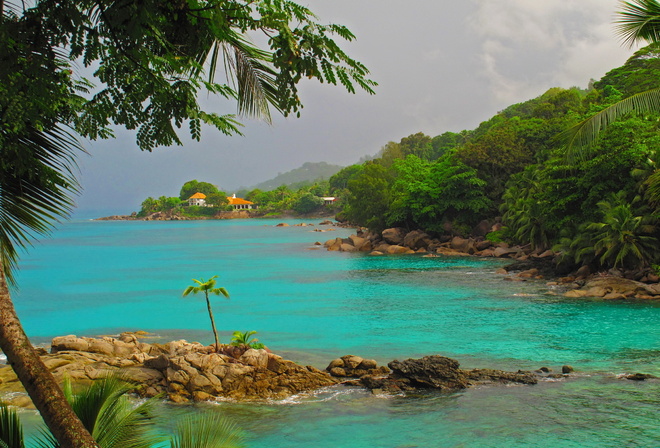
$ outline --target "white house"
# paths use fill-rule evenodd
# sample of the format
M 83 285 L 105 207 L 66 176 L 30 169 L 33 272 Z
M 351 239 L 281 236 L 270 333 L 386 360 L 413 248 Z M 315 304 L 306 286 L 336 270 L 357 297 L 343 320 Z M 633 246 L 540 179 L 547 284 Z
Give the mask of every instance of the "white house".
M 198 192 L 197 192 L 188 199 L 188 204 L 191 206 L 206 206 L 206 195 L 202 193 Z

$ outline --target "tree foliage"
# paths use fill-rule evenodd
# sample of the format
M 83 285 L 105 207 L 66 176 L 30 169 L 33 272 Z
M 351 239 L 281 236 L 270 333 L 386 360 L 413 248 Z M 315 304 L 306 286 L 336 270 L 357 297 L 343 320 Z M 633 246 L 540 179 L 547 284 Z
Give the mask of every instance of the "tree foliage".
M 346 27 L 334 24 L 322 25 L 308 8 L 287 0 L 215 0 L 119 2 L 39 0 L 25 3 L 0 1 L 0 242 L 0 267 L 9 279 L 16 265 L 17 251 L 35 236 L 47 232 L 53 223 L 66 216 L 72 205 L 69 195 L 76 192 L 75 158 L 81 150 L 75 136 L 94 139 L 111 137 L 114 126 L 135 130 L 138 148 L 150 151 L 161 145 L 180 144 L 179 129 L 187 125 L 190 136 L 199 141 L 203 123 L 229 135 L 240 133 L 236 114 L 202 109 L 197 99 L 202 90 L 226 99 L 240 116 L 270 118 L 270 109 L 284 115 L 299 114 L 302 106 L 297 84 L 305 77 L 342 86 L 351 93 L 360 88 L 372 94 L 375 83 L 367 78 L 367 68 L 344 52 L 333 39 L 354 40 L 354 36 Z M 66 424 L 65 419 L 76 420 L 64 399 L 48 399 L 49 388 L 55 387 L 53 380 L 35 381 L 26 370 L 19 375 L 29 392 L 42 411 L 62 445 L 74 447 L 95 446 L 93 441 L 78 424 Z M 0 296 L 11 318 L 20 328 L 7 290 L 2 290 Z M 27 342 L 16 339 L 0 341 L 5 353 L 24 353 L 10 349 Z M 94 71 L 96 85 L 80 76 L 80 68 Z M 250 40 L 255 34 L 268 36 L 262 48 Z M 228 82 L 215 82 L 217 69 L 224 69 Z M 24 364 L 8 359 L 15 368 Z

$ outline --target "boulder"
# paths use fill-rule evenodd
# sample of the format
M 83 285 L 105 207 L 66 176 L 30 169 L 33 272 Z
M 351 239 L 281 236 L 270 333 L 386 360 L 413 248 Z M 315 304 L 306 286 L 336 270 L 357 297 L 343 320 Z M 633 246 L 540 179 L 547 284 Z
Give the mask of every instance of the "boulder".
M 382 242 L 382 243 L 377 244 L 374 248 L 375 251 L 378 251 L 382 253 L 387 253 L 390 246 L 390 244 Z
M 520 252 L 520 248 L 513 248 L 498 246 L 493 251 L 493 253 L 494 257 L 503 258 L 510 258 L 514 256 Z
M 536 384 L 538 380 L 536 375 L 529 372 L 510 372 L 488 369 L 480 369 L 466 370 L 460 369 L 459 363 L 455 360 L 438 355 L 434 355 L 416 359 L 408 359 L 404 361 L 393 360 L 388 365 L 392 371 L 387 377 L 377 377 L 368 375 L 360 378 L 360 384 L 374 391 L 396 392 L 405 391 L 414 391 L 420 389 L 436 389 L 444 391 L 453 391 L 463 389 L 471 385 L 490 383 L 508 384 L 509 383 Z
M 415 230 L 406 234 L 403 240 L 402 244 L 407 247 L 414 250 L 423 249 L 427 249 L 431 241 L 430 236 L 426 233 L 420 230 Z
M 358 356 L 350 355 L 346 355 L 330 362 L 326 369 L 333 377 L 348 377 L 359 378 L 368 375 L 386 375 L 389 371 L 388 367 L 382 366 L 379 367 L 375 360 L 368 359 L 364 359 Z
M 452 237 L 450 244 L 450 248 L 451 248 L 459 252 L 465 253 L 469 253 L 471 246 L 473 249 L 473 243 L 471 240 L 463 238 L 459 236 Z
M 279 223 L 275 226 L 278 227 L 288 227 L 291 226 L 287 223 Z
M 475 249 L 478 251 L 483 251 L 488 249 L 492 247 L 493 245 L 492 241 L 487 240 L 483 240 L 475 243 Z
M 482 220 L 481 222 L 474 227 L 471 234 L 477 236 L 484 236 L 491 231 L 493 222 L 491 221 L 493 220 Z
M 355 252 L 359 250 L 354 246 L 352 244 L 344 243 L 339 246 L 339 250 L 343 252 Z
M 381 235 L 382 235 L 383 240 L 389 244 L 394 245 L 398 245 L 403 244 L 403 240 L 407 233 L 405 229 L 401 228 L 390 228 L 382 231 Z
M 356 250 L 360 250 L 364 244 L 365 244 L 369 241 L 365 238 L 359 237 L 356 235 L 351 235 L 350 234 L 349 239 Z
M 576 277 L 580 277 L 584 278 L 588 277 L 591 273 L 591 271 L 588 265 L 582 265 L 577 271 L 575 275 Z
M 412 251 L 408 248 L 404 246 L 394 245 L 392 245 L 387 248 L 386 253 L 391 254 L 404 254 L 413 252 L 414 254 L 414 251 Z

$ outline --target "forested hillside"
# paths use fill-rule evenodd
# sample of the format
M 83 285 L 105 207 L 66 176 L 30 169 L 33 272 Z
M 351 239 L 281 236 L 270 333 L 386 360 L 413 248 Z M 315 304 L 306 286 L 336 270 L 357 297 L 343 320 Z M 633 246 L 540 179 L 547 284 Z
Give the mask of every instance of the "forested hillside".
M 273 190 L 279 187 L 284 186 L 293 189 L 309 186 L 318 181 L 328 180 L 333 175 L 343 168 L 342 166 L 330 164 L 323 162 L 306 162 L 300 167 L 278 175 L 271 179 L 267 180 L 249 188 L 241 188 L 238 193 L 243 196 L 248 191 L 256 189 L 267 191 Z
M 571 126 L 625 97 L 657 86 L 660 79 L 660 47 L 653 45 L 638 51 L 621 67 L 611 71 L 587 89 L 552 88 L 537 98 L 510 106 L 472 130 L 445 132 L 433 137 L 419 133 L 386 144 L 374 160 L 346 167 L 330 178 L 331 193 L 343 198 L 343 218 L 354 224 L 376 230 L 396 226 L 422 229 L 438 234 L 469 235 L 475 225 L 485 219 L 504 224 L 503 229 L 487 237 L 544 249 L 553 247 L 563 252 L 566 262 L 591 265 L 596 268 L 648 266 L 658 262 L 660 251 L 658 219 L 660 203 L 660 137 L 659 114 L 631 114 L 609 126 L 593 145 L 577 153 L 566 149 L 561 136 Z

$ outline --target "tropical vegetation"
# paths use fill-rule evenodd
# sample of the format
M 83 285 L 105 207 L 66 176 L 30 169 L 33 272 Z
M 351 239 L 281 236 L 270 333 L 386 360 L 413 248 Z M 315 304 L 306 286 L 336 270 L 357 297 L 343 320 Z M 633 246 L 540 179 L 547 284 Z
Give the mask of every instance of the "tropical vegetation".
M 537 252 L 553 248 L 563 253 L 563 268 L 576 268 L 585 264 L 596 270 L 649 268 L 660 263 L 660 169 L 660 107 L 642 107 L 634 102 L 660 79 L 660 43 L 654 43 L 636 52 L 623 66 L 613 69 L 598 81 L 593 80 L 587 88 L 552 88 L 538 97 L 506 108 L 474 129 L 443 133 L 435 137 L 418 133 L 387 144 L 371 159 L 343 169 L 330 179 L 330 185 L 338 189 L 344 199 L 339 218 L 378 232 L 390 226 L 425 230 L 436 236 L 470 235 L 479 223 L 501 223 L 504 227 L 488 239 L 528 246 Z M 598 139 L 589 138 L 589 146 L 566 143 L 566 131 L 613 107 L 619 108 L 605 126 L 601 126 Z M 622 20 L 632 21 L 633 12 L 645 6 L 656 24 L 660 23 L 660 3 L 648 0 L 625 3 Z M 653 35 L 647 28 L 643 35 L 654 41 Z
M 128 395 L 135 386 L 126 382 L 117 376 L 110 376 L 95 381 L 75 393 L 69 380 L 65 382 L 64 389 L 66 398 L 85 427 L 102 448 L 151 448 L 155 446 L 169 446 L 173 448 L 238 448 L 243 446 L 243 434 L 230 422 L 216 413 L 209 413 L 194 416 L 190 415 L 177 421 L 171 434 L 162 434 L 154 430 L 158 416 L 156 410 L 157 400 L 152 398 L 141 402 L 130 399 Z M 4 448 L 26 448 L 26 443 L 20 417 L 16 410 L 0 402 L 0 445 Z M 61 446 L 55 438 L 47 429 L 43 429 L 33 445 L 40 448 L 55 448 Z
M 251 331 L 242 332 L 240 331 L 234 331 L 230 344 L 230 345 L 235 346 L 241 346 L 248 347 L 254 349 L 261 349 L 265 348 L 265 345 L 259 341 L 259 339 L 252 337 L 258 332 L 253 330 Z
M 367 68 L 344 52 L 333 39 L 354 40 L 354 35 L 344 26 L 334 24 L 322 25 L 308 8 L 287 0 L 262 0 L 246 2 L 233 0 L 150 1 L 144 2 L 50 1 L 15 2 L 0 0 L 0 149 L 0 323 L 0 346 L 50 429 L 62 445 L 73 448 L 98 446 L 77 418 L 25 335 L 12 304 L 7 282 L 12 280 L 19 250 L 29 244 L 34 237 L 48 232 L 54 222 L 67 216 L 73 204 L 69 196 L 78 190 L 75 177 L 76 157 L 83 151 L 76 138 L 112 138 L 115 126 L 135 130 L 138 148 L 149 152 L 160 146 L 182 143 L 177 130 L 186 125 L 192 138 L 199 141 L 203 124 L 230 135 L 240 134 L 240 123 L 235 114 L 221 114 L 201 108 L 197 94 L 204 90 L 237 106 L 238 116 L 270 119 L 271 109 L 282 115 L 299 115 L 302 105 L 297 86 L 303 77 L 342 86 L 351 93 L 360 88 L 372 94 L 375 83 L 367 78 Z M 270 36 L 260 47 L 250 40 L 251 33 Z M 227 83 L 215 82 L 217 68 L 225 68 Z M 83 78 L 83 71 L 94 74 L 94 81 Z

